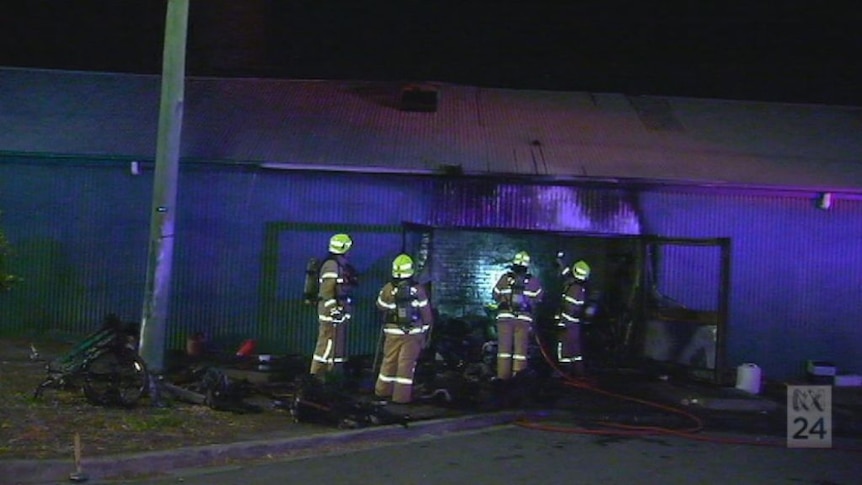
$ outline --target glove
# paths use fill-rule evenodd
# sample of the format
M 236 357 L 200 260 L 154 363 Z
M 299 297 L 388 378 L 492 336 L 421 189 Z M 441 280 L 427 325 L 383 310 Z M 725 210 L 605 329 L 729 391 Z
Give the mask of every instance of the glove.
M 558 270 L 563 270 L 569 266 L 565 263 L 565 254 L 563 251 L 559 251 L 556 255 L 555 262 L 556 265 Z
M 335 325 L 343 323 L 347 317 L 344 313 L 342 309 L 336 308 L 331 312 L 332 322 Z

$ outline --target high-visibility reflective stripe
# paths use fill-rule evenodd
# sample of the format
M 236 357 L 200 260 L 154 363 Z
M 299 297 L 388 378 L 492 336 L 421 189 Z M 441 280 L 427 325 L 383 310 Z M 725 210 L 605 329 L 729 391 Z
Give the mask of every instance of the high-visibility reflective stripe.
M 502 353 L 498 353 L 497 355 L 498 359 L 509 359 L 521 361 L 525 361 L 527 360 L 527 356 L 520 354 Z
M 568 323 L 580 323 L 580 319 L 577 317 L 572 316 L 566 313 L 562 313 L 561 315 L 563 319 L 567 320 Z
M 531 297 L 535 297 L 539 295 L 541 292 L 541 290 L 532 291 L 526 290 L 523 291 L 524 295 Z
M 327 363 L 332 363 L 333 359 L 330 356 L 333 347 L 333 343 L 332 339 L 328 339 L 326 346 L 322 355 L 316 354 L 313 355 L 313 360 L 320 362 Z
M 351 314 L 345 314 L 341 316 L 343 317 L 337 319 L 331 316 L 325 315 L 319 315 L 318 318 L 320 322 L 331 323 L 336 323 L 338 324 L 343 323 L 347 320 L 351 318 Z
M 528 314 L 516 314 L 509 312 L 500 312 L 497 316 L 497 320 L 506 319 L 515 319 L 527 322 L 532 322 L 533 320 L 532 316 Z
M 501 289 L 495 287 L 493 291 L 498 294 L 508 294 L 512 293 L 512 289 L 511 288 L 507 288 Z
M 378 380 L 382 382 L 389 383 L 395 383 L 405 385 L 413 385 L 413 378 L 407 378 L 395 376 L 390 376 L 382 374 L 378 374 Z
M 572 297 L 568 295 L 564 295 L 564 299 L 568 302 L 577 305 L 581 305 L 585 303 L 585 301 Z
M 342 250 L 348 247 L 352 244 L 352 241 L 341 240 L 334 237 L 330 241 L 330 248 L 337 250 L 342 249 Z
M 333 363 L 342 363 L 346 361 L 346 359 L 342 357 L 337 357 L 332 359 L 331 359 Z
M 427 299 L 423 300 L 415 300 L 414 302 L 414 306 L 419 307 L 424 307 L 428 305 L 429 303 Z
M 379 305 L 385 308 L 390 309 L 395 309 L 397 304 L 393 303 L 388 303 L 384 301 L 379 297 L 378 296 L 377 302 Z
M 328 272 L 324 273 L 321 273 L 320 277 L 319 278 L 319 282 L 323 283 L 323 280 L 328 279 L 337 279 L 338 277 L 338 273 L 336 272 Z
M 329 307 L 336 304 L 337 302 L 337 300 L 333 298 L 334 299 L 328 299 L 324 301 L 324 307 Z
M 577 355 L 570 357 L 564 357 L 563 354 L 562 343 L 558 341 L 557 346 L 557 358 L 558 362 L 563 363 L 570 363 L 576 361 L 580 361 L 584 359 L 581 355 Z
M 383 330 L 385 334 L 400 335 L 411 335 L 420 334 L 426 332 L 429 326 L 425 326 L 421 327 L 414 327 L 405 332 L 405 331 L 399 328 L 394 328 L 388 327 Z

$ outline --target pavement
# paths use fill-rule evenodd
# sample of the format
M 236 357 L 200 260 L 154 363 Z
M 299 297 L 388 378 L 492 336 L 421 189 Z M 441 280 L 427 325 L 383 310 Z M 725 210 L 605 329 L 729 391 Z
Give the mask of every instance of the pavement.
M 782 442 L 787 434 L 786 383 L 769 383 L 759 395 L 733 388 L 682 380 L 667 380 L 639 375 L 616 375 L 611 378 L 598 377 L 588 385 L 581 381 L 558 381 L 539 387 L 528 387 L 529 398 L 519 390 L 509 390 L 499 395 L 507 397 L 481 409 L 455 410 L 431 402 L 407 406 L 389 405 L 392 412 L 401 412 L 410 416 L 406 424 L 374 425 L 357 429 L 340 429 L 334 426 L 318 425 L 291 426 L 270 435 L 265 439 L 112 456 L 84 457 L 77 466 L 73 459 L 55 460 L 0 460 L 0 477 L 5 477 L 3 484 L 26 485 L 64 482 L 81 477 L 94 481 L 162 474 L 181 469 L 222 466 L 242 462 L 280 459 L 354 449 L 360 449 L 421 438 L 436 437 L 508 424 L 552 422 L 575 428 L 591 429 L 593 435 L 597 423 L 610 422 L 674 430 L 693 430 L 692 433 L 736 433 L 751 437 L 752 442 L 767 440 Z M 862 388 L 833 388 L 832 418 L 835 437 L 862 443 Z

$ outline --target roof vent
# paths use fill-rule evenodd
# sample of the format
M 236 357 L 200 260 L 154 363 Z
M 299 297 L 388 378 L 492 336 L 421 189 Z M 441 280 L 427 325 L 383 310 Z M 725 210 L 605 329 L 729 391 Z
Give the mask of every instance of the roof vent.
M 438 101 L 438 91 L 435 87 L 411 84 L 402 88 L 400 102 L 400 110 L 404 111 L 419 112 L 436 112 Z

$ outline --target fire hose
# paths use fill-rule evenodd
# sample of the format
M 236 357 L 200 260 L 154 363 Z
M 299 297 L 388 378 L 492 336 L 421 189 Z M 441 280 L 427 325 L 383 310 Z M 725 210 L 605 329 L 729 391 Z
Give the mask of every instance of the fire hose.
M 704 423 L 699 417 L 683 409 L 668 405 L 602 389 L 591 379 L 584 377 L 574 377 L 561 370 L 548 352 L 538 333 L 534 332 L 534 337 L 543 358 L 547 365 L 562 378 L 563 384 L 567 387 L 591 392 L 613 398 L 634 402 L 681 416 L 693 424 L 678 429 L 659 426 L 636 425 L 619 423 L 603 420 L 594 422 L 601 429 L 589 429 L 584 427 L 570 426 L 549 423 L 539 419 L 522 417 L 516 420 L 514 424 L 525 428 L 551 432 L 609 436 L 627 436 L 631 437 L 665 435 L 674 436 L 697 441 L 725 444 L 779 447 L 786 447 L 785 440 L 777 441 L 709 436 L 701 434 L 704 429 Z M 861 448 L 832 448 L 843 451 L 862 452 Z

